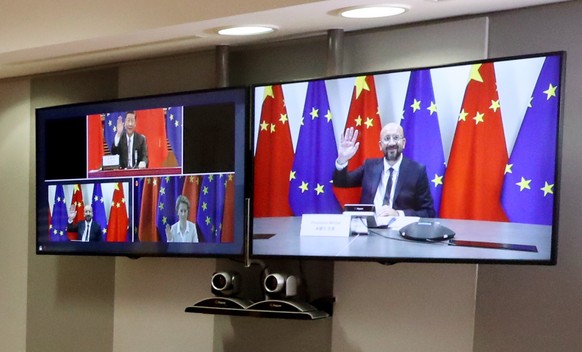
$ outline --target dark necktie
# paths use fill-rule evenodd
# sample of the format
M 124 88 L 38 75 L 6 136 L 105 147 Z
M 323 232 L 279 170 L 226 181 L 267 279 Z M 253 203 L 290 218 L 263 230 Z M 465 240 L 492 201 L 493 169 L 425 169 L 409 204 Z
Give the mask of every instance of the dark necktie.
M 386 186 L 385 197 L 384 195 L 383 205 L 389 205 L 390 203 L 391 190 L 393 182 L 392 179 L 394 169 L 391 166 L 389 169 L 389 174 Z
M 82 239 L 82 241 L 89 241 L 89 235 L 90 227 L 90 223 L 86 222 L 85 226 L 85 230 Z

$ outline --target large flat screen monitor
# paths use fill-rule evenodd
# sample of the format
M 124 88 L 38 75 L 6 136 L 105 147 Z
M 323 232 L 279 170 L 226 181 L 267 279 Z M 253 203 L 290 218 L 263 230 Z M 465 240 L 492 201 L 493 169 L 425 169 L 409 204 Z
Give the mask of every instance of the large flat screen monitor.
M 300 257 L 391 262 L 434 262 L 556 264 L 560 181 L 561 106 L 564 93 L 563 74 L 566 53 L 555 52 L 384 72 L 379 72 L 295 82 L 253 86 L 254 167 L 251 256 L 256 257 Z
M 244 224 L 245 146 L 248 127 L 248 88 L 230 88 L 41 108 L 36 110 L 36 212 L 37 220 L 36 253 L 43 254 L 150 256 L 243 256 L 245 247 Z

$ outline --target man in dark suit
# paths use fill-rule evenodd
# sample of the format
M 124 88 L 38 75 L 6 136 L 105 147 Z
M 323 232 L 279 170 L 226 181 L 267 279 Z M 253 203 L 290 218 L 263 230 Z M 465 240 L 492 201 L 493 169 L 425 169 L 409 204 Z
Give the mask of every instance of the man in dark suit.
M 366 160 L 362 166 L 351 172 L 346 171 L 348 162 L 357 152 L 359 145 L 357 141 L 358 131 L 351 128 L 347 129 L 340 142 L 333 180 L 335 187 L 363 187 L 360 202 L 364 204 L 375 204 L 377 216 L 407 216 L 434 217 L 435 213 L 425 166 L 402 155 L 406 142 L 403 129 L 399 124 L 389 123 L 381 129 L 379 146 L 385 157 Z
M 74 205 L 72 205 L 69 211 L 68 215 L 68 219 L 67 232 L 77 232 L 79 241 L 88 242 L 96 242 L 101 241 L 102 233 L 102 228 L 97 222 L 93 220 L 93 213 L 92 208 L 89 204 L 84 207 L 84 216 L 85 220 L 73 224 L 73 221 L 76 216 L 77 212 Z
M 125 123 L 122 119 L 120 115 L 117 122 L 117 128 L 111 153 L 116 154 L 120 156 L 120 167 L 125 169 L 128 168 L 146 168 L 148 165 L 148 153 L 146 139 L 144 135 L 135 132 L 136 122 L 136 114 L 133 110 L 126 113 Z

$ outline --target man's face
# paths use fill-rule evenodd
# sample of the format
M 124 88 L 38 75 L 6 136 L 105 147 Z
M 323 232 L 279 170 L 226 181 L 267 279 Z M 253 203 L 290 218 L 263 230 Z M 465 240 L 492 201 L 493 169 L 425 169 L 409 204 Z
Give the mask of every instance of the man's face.
M 136 124 L 135 114 L 131 113 L 128 113 L 125 120 L 125 129 L 128 135 L 131 136 L 134 132 Z
M 386 160 L 391 161 L 396 161 L 400 156 L 405 146 L 406 141 L 403 135 L 403 130 L 399 125 L 393 124 L 389 124 L 383 128 L 380 135 L 380 139 L 379 144 L 382 151 Z
M 86 206 L 84 209 L 84 216 L 86 221 L 91 221 L 91 220 L 93 216 L 93 212 L 91 207 L 90 206 Z

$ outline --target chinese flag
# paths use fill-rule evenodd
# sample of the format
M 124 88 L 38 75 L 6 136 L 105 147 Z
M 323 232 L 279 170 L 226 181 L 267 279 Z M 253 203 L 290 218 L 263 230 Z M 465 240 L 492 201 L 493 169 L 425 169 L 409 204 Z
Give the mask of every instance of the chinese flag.
M 127 233 L 129 224 L 125 198 L 123 188 L 121 183 L 116 183 L 113 195 L 108 224 L 107 239 L 108 242 L 125 242 L 127 239 Z
M 75 206 L 74 207 L 77 212 L 75 217 L 73 220 L 73 225 L 79 221 L 84 221 L 84 204 L 82 190 L 79 184 L 75 184 L 73 190 L 71 202 L 71 207 Z M 79 237 L 76 232 L 67 232 L 67 235 L 70 240 L 77 240 Z
M 157 232 L 156 219 L 156 209 L 158 202 L 160 178 L 158 177 L 149 177 L 144 179 L 142 190 L 139 223 L 138 230 L 138 237 L 141 242 L 159 242 L 159 237 Z
M 493 63 L 473 65 L 469 82 L 467 86 L 461 111 L 459 116 L 445 175 L 441 207 L 441 217 L 446 218 L 498 221 L 508 221 L 502 208 L 500 199 L 505 167 L 508 161 L 508 155 L 506 146 L 498 94 L 496 88 L 496 81 Z
M 142 134 L 146 137 L 148 152 L 149 167 L 152 168 L 162 167 L 168 155 L 168 147 L 166 135 L 165 117 L 163 108 L 158 109 L 142 110 L 136 111 L 136 131 Z
M 102 165 L 102 158 L 104 154 L 104 135 L 102 117 L 99 113 L 94 115 L 89 115 L 88 118 L 88 170 L 99 170 Z
M 382 125 L 379 114 L 378 103 L 374 80 L 374 76 L 361 76 L 356 79 L 345 129 L 352 127 L 358 131 L 358 136 L 359 148 L 355 155 L 348 163 L 348 171 L 352 171 L 363 165 L 364 161 L 369 158 L 376 158 L 384 156 L 379 146 L 380 134 Z M 334 192 L 338 200 L 342 206 L 351 203 L 359 203 L 361 195 L 361 187 L 347 188 L 334 187 Z
M 190 208 L 189 213 L 188 220 L 194 223 L 196 222 L 199 194 L 200 177 L 191 175 L 185 177 L 184 182 L 182 193 L 190 202 Z
M 263 102 L 255 156 L 254 175 L 254 217 L 263 217 L 291 216 L 292 212 L 288 200 L 290 175 L 294 156 L 286 108 L 284 103 L 283 92 L 280 85 L 266 87 Z
M 224 208 L 224 212 L 222 224 L 222 231 L 221 242 L 226 243 L 233 242 L 234 240 L 234 179 L 234 174 L 230 174 L 226 176 L 226 191 Z

